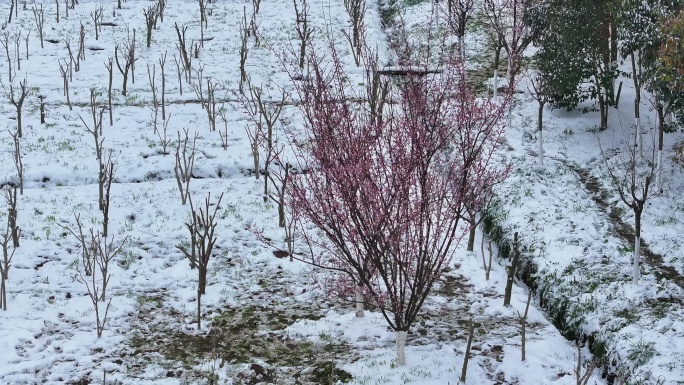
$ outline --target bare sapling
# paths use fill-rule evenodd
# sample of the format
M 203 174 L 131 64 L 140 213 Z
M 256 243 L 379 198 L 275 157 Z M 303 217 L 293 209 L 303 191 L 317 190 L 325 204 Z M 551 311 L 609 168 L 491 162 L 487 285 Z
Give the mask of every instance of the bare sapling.
M 189 186 L 192 176 L 192 172 L 196 151 L 196 141 L 200 135 L 196 132 L 190 148 L 188 148 L 189 140 L 189 136 L 188 129 L 184 129 L 185 137 L 181 140 L 180 132 L 178 132 L 178 139 L 176 151 L 176 163 L 174 170 L 181 197 L 182 205 L 186 204 L 190 195 Z
M 458 47 L 460 55 L 460 59 L 465 62 L 465 35 L 467 22 L 472 19 L 472 14 L 475 9 L 475 0 L 448 0 L 446 5 L 447 9 L 447 21 L 451 31 L 457 36 L 458 42 Z
M 528 295 L 526 306 L 523 315 L 520 315 L 520 312 L 518 310 L 518 317 L 521 324 L 521 360 L 524 361 L 526 360 L 526 330 L 528 313 L 532 297 L 532 290 L 529 290 Z
M 136 38 L 136 30 L 137 29 L 133 28 L 133 33 L 132 38 L 130 41 L 129 49 L 128 50 L 128 54 L 130 57 L 131 65 L 130 69 L 131 73 L 131 83 L 135 85 L 135 62 L 138 60 L 135 58 Z
M 43 95 L 39 95 L 39 104 L 40 118 L 40 122 L 41 124 L 45 124 L 46 111 L 45 110 L 45 96 Z
M 108 235 L 109 216 L 111 196 L 111 188 L 115 171 L 115 162 L 113 162 L 110 153 L 107 159 L 107 161 L 99 164 L 100 170 L 98 184 L 99 190 L 103 192 L 101 207 L 101 211 L 103 215 L 103 220 L 102 224 L 103 228 L 102 234 L 105 239 Z M 104 294 L 104 287 L 103 289 L 103 296 Z
M 76 230 L 75 230 L 69 226 L 63 225 L 59 223 L 57 225 L 70 233 L 76 238 L 81 248 L 81 257 L 80 264 L 83 268 L 83 272 L 86 276 L 90 276 L 93 272 L 94 260 L 92 251 L 93 247 L 92 240 L 87 238 L 83 230 L 83 226 L 80 220 L 80 214 L 74 214 L 76 221 Z
M 628 132 L 623 130 L 622 149 L 618 149 L 611 155 L 605 152 L 599 141 L 601 152 L 608 174 L 610 182 L 617 192 L 622 202 L 631 209 L 634 215 L 634 242 L 633 265 L 633 284 L 637 286 L 640 277 L 641 231 L 641 223 L 642 215 L 648 201 L 662 195 L 662 191 L 654 185 L 659 172 L 658 167 L 658 152 L 657 139 L 652 136 L 650 146 L 646 149 L 642 149 L 637 140 L 632 141 Z M 653 136 L 657 135 L 654 131 Z
M 256 14 L 252 13 L 250 23 L 248 29 L 248 35 L 254 38 L 254 47 L 260 47 L 260 41 L 259 25 L 256 18 Z
M 301 9 L 298 7 L 297 0 L 293 0 L 296 18 L 295 27 L 300 41 L 299 64 L 300 69 L 303 71 L 305 62 L 307 44 L 310 42 L 313 31 L 313 28 L 308 25 L 308 5 L 305 0 L 301 0 Z
M 44 15 L 41 3 L 38 8 L 35 4 L 32 8 L 33 13 L 36 26 L 39 36 L 41 48 L 42 50 L 44 47 L 44 36 L 43 32 L 44 24 Z
M 253 12 L 255 15 L 258 14 L 260 7 L 260 1 L 262 0 L 252 0 L 253 10 Z
M 383 119 L 383 110 L 389 96 L 390 88 L 389 79 L 382 79 L 379 70 L 378 72 L 379 58 L 377 51 L 366 64 L 368 68 L 366 72 L 366 84 L 368 99 L 368 105 L 371 125 L 378 124 L 382 125 Z
M 224 131 L 219 130 L 219 134 L 221 141 L 221 145 L 224 150 L 228 150 L 228 120 L 226 114 L 226 110 L 224 106 L 222 106 L 222 107 L 218 109 L 218 113 L 222 120 L 224 124 Z
M 511 264 L 508 266 L 506 266 L 507 276 L 504 297 L 504 306 L 510 306 L 511 302 L 512 290 L 515 278 L 516 270 L 518 266 L 520 255 L 519 245 L 518 232 L 514 233 L 513 249 L 512 253 L 513 253 Z
M 167 51 L 164 51 L 159 60 L 161 71 L 161 102 L 162 120 L 166 121 L 165 98 L 165 65 L 166 61 Z M 160 0 L 161 2 L 166 0 Z
M 164 20 L 164 13 L 166 5 L 166 1 L 168 0 L 158 0 L 157 4 L 160 22 L 161 21 L 163 24 Z
M 13 15 L 13 11 L 15 8 L 15 4 L 17 0 L 10 0 L 10 5 L 9 16 L 7 22 L 7 24 L 11 23 Z
M 59 24 L 60 19 L 59 4 L 59 0 L 55 0 L 56 8 L 56 23 Z
M 466 381 L 467 370 L 474 334 L 474 322 L 472 318 L 470 320 L 469 332 L 468 335 L 467 344 L 464 356 L 464 360 L 463 364 L 460 379 L 459 377 L 460 382 L 465 383 Z
M 11 45 L 9 40 L 10 38 L 9 32 L 5 31 L 0 37 L 0 42 L 5 50 L 8 66 L 8 80 L 11 84 L 13 80 L 13 68 L 12 64 L 13 60 L 12 59 L 9 51 Z
M 158 128 L 158 120 L 159 102 L 156 84 L 156 69 L 155 65 L 149 66 L 151 65 L 147 64 L 148 79 L 152 95 L 152 105 L 148 106 L 152 112 L 152 123 L 155 135 L 157 134 Z
M 122 0 L 117 0 L 117 7 L 118 9 L 122 9 Z
M 99 33 L 101 29 L 101 25 L 103 13 L 103 9 L 101 5 L 100 7 L 95 9 L 94 11 L 90 13 L 91 18 L 93 19 L 94 25 L 95 37 L 96 41 L 99 40 Z
M 119 44 L 115 44 L 115 61 L 119 70 L 123 77 L 122 93 L 123 97 L 127 95 L 127 85 L 129 73 L 132 69 L 134 63 L 137 59 L 135 57 L 135 49 L 134 40 L 129 39 L 127 42 L 123 43 L 123 48 L 121 48 Z M 120 49 L 122 51 L 122 55 L 123 67 L 121 64 L 119 57 L 119 53 Z
M 261 170 L 260 161 L 260 153 L 261 143 L 264 137 L 263 132 L 263 127 L 261 117 L 259 116 L 256 122 L 246 125 L 245 128 L 249 140 L 252 153 L 254 169 L 254 173 L 256 180 L 260 179 Z
M 146 30 L 146 45 L 149 49 L 151 45 L 152 35 L 152 30 L 156 27 L 157 21 L 159 17 L 159 6 L 160 5 L 156 4 L 149 7 L 143 9 L 143 13 L 145 18 Z
M 95 147 L 95 153 L 98 166 L 98 209 L 103 212 L 104 209 L 104 191 L 105 171 L 102 154 L 104 138 L 102 138 L 102 118 L 104 111 L 104 107 L 100 107 L 96 100 L 95 88 L 90 88 L 90 110 L 93 121 L 92 127 L 79 115 L 80 119 L 84 126 L 87 132 L 93 136 Z
M 206 14 L 206 7 L 205 0 L 199 0 L 200 18 L 200 44 L 203 49 L 204 45 L 204 29 L 206 28 L 208 21 Z
M 67 61 L 63 59 L 63 63 L 59 61 L 59 67 L 60 73 L 63 79 L 63 93 L 65 97 L 66 95 L 67 104 L 70 110 L 74 110 L 72 104 L 70 100 L 69 85 L 69 76 L 71 64 L 70 60 L 67 64 Z
M 22 110 L 25 99 L 30 93 L 30 89 L 27 86 L 27 80 L 25 79 L 22 81 L 20 81 L 20 85 L 17 96 L 15 93 L 14 85 L 10 83 L 9 88 L 9 92 L 7 92 L 7 96 L 11 104 L 15 107 L 16 111 L 17 128 L 16 133 L 20 139 L 22 136 Z
M 27 32 L 25 37 L 24 37 L 26 53 L 26 60 L 29 60 L 29 39 L 31 30 L 29 27 L 29 29 Z
M 197 95 L 201 105 L 207 114 L 210 131 L 216 131 L 216 119 L 219 114 L 217 110 L 217 105 L 215 97 L 216 88 L 218 84 L 209 77 L 206 78 L 206 98 L 204 94 L 202 85 L 204 81 L 202 73 L 204 68 L 200 65 L 198 69 L 195 71 L 197 75 L 197 82 L 190 82 L 191 86 Z
M 178 41 L 177 48 L 179 52 L 180 60 L 182 58 L 183 70 L 186 76 L 186 80 L 190 83 L 191 73 L 191 61 L 186 44 L 185 33 L 188 27 L 184 26 L 179 27 L 175 22 L 174 27 L 177 33 Z
M 177 77 L 179 89 L 179 93 L 181 97 L 183 93 L 182 82 L 182 75 L 184 72 L 183 68 L 182 70 L 181 68 L 181 64 L 178 59 L 175 53 L 174 56 L 174 62 L 176 66 L 177 72 Z
M 4 189 L 5 200 L 6 200 L 8 211 L 8 223 L 9 229 L 11 236 L 12 242 L 12 246 L 16 248 L 20 246 L 20 228 L 17 224 L 18 213 L 17 202 L 17 190 L 16 185 L 15 187 L 9 188 Z
M 248 113 L 255 124 L 260 125 L 262 121 L 266 131 L 261 130 L 260 134 L 264 136 L 263 140 L 259 141 L 265 155 L 264 162 L 264 185 L 263 200 L 267 203 L 269 194 L 270 166 L 277 154 L 276 148 L 274 146 L 274 134 L 275 126 L 284 107 L 288 96 L 285 90 L 280 89 L 280 96 L 279 100 L 264 100 L 261 87 L 249 87 L 250 96 L 249 100 L 242 99 L 243 105 L 247 107 Z M 254 171 L 259 173 L 259 170 Z
M 21 61 L 20 44 L 22 36 L 22 34 L 20 30 L 18 33 L 12 36 L 12 40 L 14 41 L 15 49 L 15 55 L 17 67 L 17 71 L 21 71 Z
M 104 256 L 100 255 L 102 239 L 103 238 L 99 233 L 95 235 L 91 229 L 90 239 L 86 240 L 90 245 L 87 252 L 90 254 L 89 258 L 99 269 L 91 269 L 91 273 L 89 276 L 79 269 L 78 276 L 78 280 L 86 287 L 87 293 L 91 301 L 95 313 L 96 329 L 97 338 L 100 338 L 105 328 L 112 299 L 106 300 L 106 305 L 100 304 L 101 298 L 105 298 L 106 293 L 102 288 L 106 289 L 106 285 L 112 275 L 102 276 L 102 271 L 107 271 L 109 261 L 108 256 Z M 82 257 L 81 262 L 87 259 Z
M 344 35 L 347 39 L 351 47 L 351 51 L 357 67 L 361 65 L 361 60 L 362 50 L 365 43 L 364 40 L 364 17 L 366 9 L 366 5 L 365 0 L 345 0 L 345 7 L 350 17 L 351 25 L 351 32 L 347 30 L 342 31 Z
M 528 89 L 529 93 L 538 103 L 537 123 L 538 139 L 538 157 L 540 166 L 544 165 L 543 133 L 543 114 L 545 106 L 548 102 L 550 96 L 548 92 L 547 85 L 543 74 L 539 73 L 530 78 Z
M 490 271 L 491 273 L 493 255 L 492 242 L 490 238 L 488 241 L 488 253 L 489 255 L 488 262 L 485 258 L 485 250 L 484 246 L 485 240 L 484 234 L 481 239 L 481 252 L 483 264 L 483 269 L 485 272 L 485 278 L 487 282 L 490 277 Z
M 65 19 L 68 19 L 69 15 L 69 0 L 66 0 L 64 1 L 65 5 Z
M 113 58 L 109 57 L 107 62 L 103 63 L 108 72 L 108 103 L 109 123 L 111 127 L 113 124 L 113 116 L 112 97 L 113 75 Z
M 240 94 L 244 94 L 244 83 L 248 81 L 247 77 L 247 73 L 245 67 L 248 51 L 247 44 L 249 32 L 247 27 L 246 20 L 246 6 L 243 9 L 243 22 L 240 23 L 241 38 L 240 57 L 240 75 L 239 90 Z
M 73 66 L 69 66 L 76 72 L 79 72 L 80 68 L 80 55 L 77 54 L 74 58 L 73 52 L 71 48 L 70 41 L 70 37 L 66 37 L 64 41 L 69 56 L 70 62 L 70 64 L 73 64 Z
M 212 211 L 210 202 L 211 192 L 205 199 L 204 207 L 197 209 L 193 209 L 192 214 L 191 223 L 186 223 L 186 226 L 193 229 L 195 242 L 195 264 L 198 269 L 198 293 L 201 295 L 206 293 L 207 274 L 209 261 L 216 241 L 215 231 L 217 226 L 216 217 L 219 209 L 223 194 L 220 195 Z M 179 245 L 179 249 L 189 258 L 193 254 L 186 249 Z
M 210 192 L 205 200 L 204 208 L 199 208 L 197 216 L 199 226 L 196 228 L 197 234 L 198 259 L 199 285 L 200 294 L 205 294 L 207 281 L 206 277 L 208 269 L 208 264 L 217 238 L 214 234 L 217 226 L 216 218 L 223 195 L 223 192 L 219 197 L 211 214 L 210 211 L 210 202 L 211 194 Z
M 574 370 L 575 377 L 576 381 L 576 385 L 587 385 L 590 378 L 593 372 L 597 366 L 596 362 L 592 360 L 583 370 L 583 363 L 580 344 L 577 340 L 576 344 L 577 352 L 577 364 Z M 618 384 L 621 383 L 618 379 Z
M 20 195 L 23 195 L 24 175 L 24 171 L 22 159 L 21 155 L 20 146 L 19 136 L 17 132 L 13 132 L 8 130 L 13 139 L 14 147 L 13 153 L 12 153 L 19 180 Z
M 79 34 L 79 41 L 78 52 L 77 57 L 78 55 L 79 60 L 85 60 L 85 38 L 86 36 L 85 27 L 81 21 L 80 25 Z
M 0 289 L 0 306 L 3 310 L 7 311 L 7 305 L 6 282 L 8 279 L 8 273 L 17 247 L 13 247 L 10 252 L 10 240 L 12 237 L 12 229 L 9 216 L 10 212 L 8 212 L 8 222 L 3 233 L 0 236 L 0 245 L 2 248 L 3 259 L 0 263 L 0 276 L 1 280 Z M 16 188 L 12 188 L 10 192 L 10 188 L 4 188 L 3 193 L 8 203 L 9 211 L 13 208 L 16 210 Z M 13 199 L 13 207 L 11 200 Z

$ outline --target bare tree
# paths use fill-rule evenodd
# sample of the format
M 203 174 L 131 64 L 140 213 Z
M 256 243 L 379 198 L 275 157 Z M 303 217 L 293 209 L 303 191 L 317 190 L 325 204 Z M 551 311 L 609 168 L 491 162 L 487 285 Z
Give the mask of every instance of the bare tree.
M 164 51 L 159 60 L 161 71 L 161 104 L 162 116 L 162 120 L 166 120 L 165 99 L 165 66 L 167 51 Z M 161 3 L 166 0 L 160 0 Z
M 528 290 L 528 296 L 526 306 L 523 315 L 520 315 L 520 312 L 518 310 L 518 317 L 521 324 L 521 360 L 524 361 L 526 360 L 526 331 L 528 312 L 532 297 L 532 290 Z
M 64 92 L 63 92 L 66 97 L 68 106 L 70 110 L 74 110 L 72 104 L 70 100 L 69 87 L 69 77 L 71 64 L 71 60 L 68 64 L 63 58 L 63 63 L 59 62 L 60 69 L 60 73 L 63 79 L 63 86 Z
M 41 49 L 44 48 L 44 37 L 43 33 L 44 23 L 44 15 L 42 7 L 42 4 L 40 4 L 39 8 L 34 5 L 32 9 L 33 11 L 35 23 L 39 34 Z
M 158 119 L 159 101 L 157 92 L 156 81 L 156 70 L 155 65 L 150 66 L 148 63 L 147 65 L 148 78 L 152 95 L 152 105 L 149 107 L 153 113 L 153 125 L 154 133 L 157 134 L 157 125 Z
M 249 116 L 257 128 L 257 132 L 264 137 L 256 141 L 262 146 L 265 155 L 264 164 L 264 187 L 263 198 L 264 202 L 268 202 L 269 191 L 268 186 L 270 179 L 269 172 L 270 166 L 276 156 L 276 149 L 274 146 L 274 132 L 275 126 L 284 107 L 288 96 L 285 90 L 280 89 L 280 96 L 278 100 L 270 100 L 264 99 L 263 91 L 261 87 L 254 87 L 248 84 L 250 94 L 249 98 L 242 94 L 241 101 L 242 105 L 246 108 Z M 255 173 L 259 173 L 259 169 L 255 169 Z M 255 166 L 257 162 L 255 158 Z
M 513 247 L 511 264 L 506 267 L 507 278 L 506 283 L 504 295 L 504 306 L 510 306 L 511 302 L 512 290 L 515 278 L 516 271 L 519 263 L 520 257 L 519 243 L 518 236 L 518 232 L 515 232 L 514 235 Z
M 528 89 L 531 95 L 538 103 L 537 125 L 538 135 L 538 152 L 539 162 L 542 167 L 544 164 L 543 134 L 543 114 L 545 105 L 549 102 L 549 94 L 545 78 L 542 73 L 537 73 L 536 75 L 530 78 Z
M 223 195 L 222 193 L 218 199 L 212 212 L 210 211 L 211 203 L 210 205 L 211 192 L 205 199 L 205 205 L 197 210 L 193 208 L 192 201 L 190 198 L 191 208 L 191 221 L 186 224 L 191 233 L 191 248 L 194 244 L 194 250 L 188 250 L 188 248 L 181 245 L 177 246 L 191 262 L 191 267 L 195 265 L 198 269 L 198 295 L 206 294 L 206 289 L 208 265 L 216 240 L 215 231 L 217 226 L 216 217 Z
M 80 215 L 75 214 L 76 222 L 78 233 L 67 226 L 61 225 L 59 226 L 69 231 L 80 242 L 82 255 L 81 264 L 83 270 L 79 269 L 77 278 L 82 284 L 86 286 L 87 293 L 92 303 L 95 314 L 96 324 L 96 331 L 98 338 L 100 338 L 107 322 L 108 312 L 112 299 L 106 300 L 106 293 L 107 285 L 111 277 L 108 267 L 110 262 L 118 255 L 128 239 L 126 237 L 119 246 L 115 246 L 113 237 L 109 240 L 102 234 L 91 229 L 89 236 L 83 233 L 83 226 L 80 220 Z M 100 305 L 100 302 L 106 302 L 106 305 Z
M 7 22 L 7 24 L 11 23 L 13 15 L 13 11 L 15 8 L 15 4 L 16 0 L 10 0 L 10 5 L 9 16 Z
M 218 85 L 209 77 L 206 78 L 206 99 L 202 89 L 202 85 L 204 81 L 202 73 L 204 68 L 200 65 L 198 69 L 195 71 L 197 75 L 197 82 L 191 82 L 190 84 L 198 98 L 202 107 L 207 113 L 210 131 L 216 131 L 216 117 L 218 116 L 216 99 L 215 98 L 215 92 Z
M 185 205 L 190 195 L 189 186 L 192 176 L 192 172 L 196 150 L 196 140 L 198 139 L 198 135 L 196 132 L 192 142 L 192 146 L 188 149 L 189 140 L 188 129 L 184 129 L 185 136 L 182 142 L 180 132 L 178 132 L 178 139 L 176 151 L 176 164 L 174 168 L 174 171 L 181 196 L 182 205 Z
M 102 152 L 104 139 L 102 137 L 102 116 L 104 112 L 104 107 L 102 107 L 97 103 L 95 89 L 91 87 L 90 92 L 90 109 L 92 120 L 93 118 L 92 128 L 87 124 L 83 118 L 79 116 L 87 132 L 89 132 L 93 137 L 95 145 L 95 153 L 99 171 L 98 174 L 98 206 L 99 210 L 104 212 L 105 198 L 105 187 L 106 175 L 105 165 Z
M 475 4 L 474 0 L 448 0 L 446 4 L 447 17 L 447 21 L 452 32 L 454 32 L 458 39 L 458 47 L 461 60 L 465 61 L 465 35 L 467 23 L 471 19 Z
M 81 21 L 80 25 L 79 34 L 79 41 L 78 52 L 77 57 L 78 55 L 79 60 L 85 60 L 85 38 L 86 36 L 85 27 Z
M 160 5 L 156 4 L 149 7 L 143 9 L 143 13 L 145 18 L 146 28 L 146 45 L 148 49 L 151 45 L 152 33 L 153 28 L 157 25 L 157 20 L 159 17 L 159 6 Z
M 112 97 L 113 75 L 113 59 L 110 57 L 104 64 L 108 72 L 108 107 L 110 127 L 113 125 L 113 116 Z
M 661 195 L 661 191 L 657 189 L 654 185 L 658 172 L 657 151 L 656 141 L 653 137 L 651 145 L 645 150 L 630 140 L 630 135 L 623 130 L 622 147 L 608 152 L 604 151 L 599 140 L 601 151 L 611 184 L 617 191 L 622 202 L 631 209 L 634 215 L 634 242 L 633 265 L 633 284 L 637 286 L 640 275 L 639 268 L 640 260 L 641 232 L 641 220 L 644 209 L 648 201 Z
M 191 75 L 191 61 L 186 44 L 185 33 L 188 27 L 184 26 L 179 27 L 177 23 L 175 23 L 174 26 L 177 33 L 178 41 L 177 48 L 179 52 L 180 58 L 182 59 L 183 69 L 186 75 L 186 78 L 189 83 Z
M 29 60 L 29 40 L 31 29 L 29 28 L 24 39 L 25 43 L 26 53 L 26 60 Z
M 95 9 L 95 11 L 91 12 L 90 15 L 94 22 L 95 37 L 97 41 L 98 39 L 99 41 L 99 33 L 101 29 L 101 25 L 103 13 L 103 9 L 101 5 L 99 8 Z
M 176 55 L 174 53 L 174 62 L 176 66 L 177 72 L 177 76 L 179 88 L 179 92 L 182 97 L 183 92 L 182 83 L 182 75 L 185 71 L 181 69 L 181 64 L 178 59 Z
M 239 90 L 240 94 L 244 94 L 244 83 L 247 82 L 247 75 L 245 67 L 248 51 L 247 44 L 249 32 L 247 27 L 246 16 L 246 6 L 243 9 L 243 21 L 240 26 L 241 36 L 240 59 L 240 75 Z
M 260 1 L 262 0 L 252 0 L 253 8 L 253 12 L 255 15 L 258 14 L 260 7 Z
M 12 40 L 14 41 L 15 45 L 15 54 L 17 66 L 17 70 L 21 72 L 21 66 L 20 64 L 21 60 L 20 47 L 20 43 L 22 36 L 22 34 L 20 30 L 18 33 L 12 36 Z
M 8 280 L 8 272 L 11 266 L 11 263 L 17 247 L 12 248 L 11 253 L 9 249 L 9 243 L 11 236 L 11 228 L 8 217 L 8 222 L 4 232 L 0 236 L 0 245 L 2 248 L 3 259 L 0 263 L 0 307 L 6 311 L 7 309 L 6 281 Z M 8 202 L 10 201 L 12 194 L 6 187 L 3 192 Z M 14 200 L 16 203 L 16 188 L 14 190 Z
M 158 8 L 160 21 L 163 22 L 164 20 L 164 12 L 166 5 L 166 0 L 158 0 L 157 4 Z
M 103 194 L 101 204 L 101 211 L 103 215 L 103 229 L 102 234 L 105 239 L 105 241 L 108 234 L 109 216 L 111 190 L 115 169 L 115 164 L 112 160 L 110 152 L 106 162 L 100 164 L 99 166 L 100 170 L 98 183 L 99 189 Z M 104 286 L 103 288 L 103 297 L 104 295 Z
M 120 45 L 115 43 L 115 60 L 118 68 L 123 77 L 122 93 L 123 97 L 127 95 L 127 84 L 129 72 L 130 70 L 132 74 L 132 69 L 134 64 L 137 59 L 135 56 L 135 40 L 129 38 L 129 40 L 123 43 L 122 56 L 123 63 L 124 63 L 122 68 L 121 62 L 120 64 L 118 53 L 120 49 Z
M 9 51 L 10 47 L 10 43 L 9 40 L 10 36 L 8 31 L 5 31 L 2 35 L 0 41 L 0 42 L 5 50 L 7 59 L 8 67 L 8 81 L 11 83 L 13 80 L 13 74 L 12 59 Z
M 56 8 L 56 21 L 58 25 L 59 23 L 60 18 L 59 15 L 59 0 L 55 0 Z
M 468 363 L 469 361 L 471 348 L 474 335 L 474 322 L 471 317 L 469 324 L 469 331 L 468 335 L 467 344 L 464 356 L 464 362 L 462 368 L 461 375 L 459 379 L 460 382 L 465 383 L 466 379 Z
M 7 96 L 11 104 L 15 107 L 17 114 L 17 128 L 16 132 L 19 138 L 23 137 L 22 136 L 22 110 L 24 101 L 26 97 L 30 94 L 30 90 L 27 86 L 27 80 L 20 81 L 19 94 L 15 96 L 15 92 L 14 85 L 10 83 L 9 88 L 9 92 L 7 92 Z
M 304 68 L 306 53 L 306 45 L 310 42 L 313 31 L 313 28 L 308 25 L 308 7 L 306 0 L 302 0 L 301 11 L 297 4 L 297 0 L 293 0 L 295 10 L 296 20 L 295 26 L 300 42 L 299 66 L 302 71 Z
M 69 56 L 70 62 L 74 66 L 69 68 L 73 68 L 75 72 L 79 72 L 80 68 L 80 56 L 78 53 L 74 58 L 73 52 L 70 45 L 70 37 L 68 36 L 64 41 Z
M 345 36 L 350 44 L 352 53 L 355 60 L 356 65 L 359 66 L 363 47 L 365 43 L 364 41 L 364 17 L 366 9 L 366 5 L 365 0 L 345 0 L 345 7 L 350 17 L 351 25 L 351 32 L 344 30 L 342 32 Z
M 21 155 L 20 146 L 19 136 L 17 132 L 13 132 L 8 130 L 13 139 L 14 147 L 13 153 L 12 153 L 19 180 L 20 194 L 23 195 L 24 175 L 23 171 L 24 171 L 22 159 Z
M 17 190 L 16 186 L 11 188 L 4 188 L 4 194 L 7 205 L 8 211 L 8 221 L 9 231 L 11 235 L 12 242 L 12 246 L 16 248 L 20 246 L 20 228 L 17 224 L 18 211 L 17 204 Z

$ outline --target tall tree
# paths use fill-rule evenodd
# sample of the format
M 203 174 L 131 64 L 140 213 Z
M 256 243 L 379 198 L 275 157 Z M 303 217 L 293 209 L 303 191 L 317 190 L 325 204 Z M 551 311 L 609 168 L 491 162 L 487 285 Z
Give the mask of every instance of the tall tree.
M 462 223 L 465 200 L 471 200 L 475 206 L 485 195 L 484 190 L 491 176 L 488 172 L 500 165 L 494 160 L 504 126 L 498 123 L 487 129 L 463 123 L 476 107 L 497 110 L 491 114 L 503 117 L 508 105 L 478 99 L 469 88 L 464 65 L 457 55 L 441 46 L 418 50 L 408 42 L 396 48 L 399 66 L 390 72 L 400 76 L 387 94 L 393 101 L 383 112 L 381 120 L 374 116 L 367 104 L 373 97 L 364 86 L 357 92 L 332 43 L 325 57 L 312 48 L 308 59 L 310 77 L 296 84 L 301 101 L 300 108 L 305 119 L 305 141 L 299 139 L 301 168 L 308 170 L 293 177 L 290 199 L 291 206 L 302 220 L 303 227 L 313 225 L 324 237 L 323 245 L 331 251 L 325 258 L 314 262 L 320 266 L 332 268 L 352 277 L 378 307 L 391 328 L 397 332 L 398 364 L 403 366 L 406 337 L 433 285 L 450 262 L 459 242 L 465 234 Z M 443 59 L 441 68 L 428 68 L 435 56 Z M 366 71 L 373 71 L 374 60 L 365 59 Z
M 528 19 L 532 29 L 541 32 L 537 42 L 540 48 L 535 57 L 539 69 L 545 76 L 545 81 L 549 90 L 551 107 L 571 110 L 588 100 L 596 101 L 594 105 L 581 107 L 583 112 L 596 111 L 600 113 L 600 130 L 607 129 L 609 107 L 615 105 L 614 82 L 619 73 L 617 65 L 617 26 L 618 20 L 615 16 L 618 11 L 618 2 L 614 0 L 603 1 L 585 0 L 548 0 L 534 9 L 535 15 Z

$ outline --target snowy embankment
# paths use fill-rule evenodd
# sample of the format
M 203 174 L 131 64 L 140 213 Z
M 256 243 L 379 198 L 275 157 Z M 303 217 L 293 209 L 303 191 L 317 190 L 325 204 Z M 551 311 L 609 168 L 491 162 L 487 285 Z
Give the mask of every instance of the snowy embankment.
M 610 379 L 621 374 L 630 383 L 648 384 L 677 383 L 684 381 L 684 358 L 678 353 L 684 341 L 684 319 L 681 282 L 682 262 L 680 237 L 684 228 L 684 218 L 680 194 L 684 173 L 681 165 L 672 162 L 673 146 L 683 136 L 679 133 L 665 134 L 665 181 L 663 194 L 649 202 L 643 214 L 643 238 L 654 255 L 642 259 L 639 285 L 632 285 L 633 240 L 617 229 L 619 223 L 635 225 L 632 211 L 622 204 L 617 193 L 610 184 L 599 144 L 606 150 L 622 149 L 633 124 L 632 99 L 634 95 L 629 79 L 623 79 L 622 105 L 610 111 L 610 126 L 605 132 L 597 132 L 598 115 L 559 111 L 545 112 L 545 162 L 543 167 L 538 163 L 535 127 L 537 104 L 529 95 L 521 94 L 508 137 L 510 154 L 514 167 L 511 177 L 498 190 L 496 203 L 490 212 L 494 225 L 490 234 L 504 248 L 511 247 L 514 231 L 519 233 L 524 262 L 519 274 L 527 284 L 535 287 L 542 304 L 561 331 L 569 338 L 586 341 L 596 357 L 608 364 L 603 369 Z M 643 137 L 646 148 L 653 143 L 654 118 L 644 102 Z

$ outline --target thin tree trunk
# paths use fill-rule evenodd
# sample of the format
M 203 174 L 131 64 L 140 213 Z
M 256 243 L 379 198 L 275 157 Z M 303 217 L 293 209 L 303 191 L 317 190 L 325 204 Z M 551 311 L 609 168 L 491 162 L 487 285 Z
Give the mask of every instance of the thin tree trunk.
M 364 303 L 363 290 L 362 292 L 363 286 L 361 285 L 356 285 L 355 289 L 355 293 L 356 317 L 364 317 Z
M 543 117 L 544 103 L 539 103 L 538 116 L 538 130 L 539 134 L 538 139 L 538 152 L 539 162 L 542 167 L 544 164 L 543 138 Z
M 641 210 L 635 210 L 635 235 L 634 254 L 634 258 L 633 269 L 634 267 L 633 276 L 633 284 L 638 286 L 639 277 L 640 249 L 640 243 L 641 221 Z
M 476 226 L 473 224 L 471 224 L 471 227 L 469 231 L 469 236 L 467 246 L 467 251 L 472 251 L 474 250 L 474 246 L 476 231 Z M 473 217 L 473 223 L 475 220 L 474 215 Z

